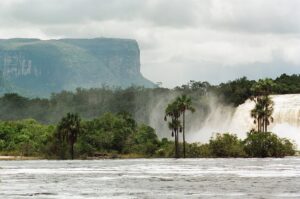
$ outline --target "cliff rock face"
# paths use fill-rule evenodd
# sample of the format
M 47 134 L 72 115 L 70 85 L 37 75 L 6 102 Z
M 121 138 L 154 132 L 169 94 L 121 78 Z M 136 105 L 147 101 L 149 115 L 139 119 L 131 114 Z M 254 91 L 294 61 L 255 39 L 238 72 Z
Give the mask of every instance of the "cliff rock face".
M 154 87 L 153 83 L 143 77 L 140 71 L 140 52 L 137 42 L 133 40 L 123 39 L 116 39 L 99 38 L 95 39 L 72 39 L 50 40 L 26 39 L 18 39 L 0 40 L 0 72 L 1 78 L 0 85 L 1 87 L 0 92 L 17 92 L 24 95 L 31 96 L 48 96 L 53 92 L 58 92 L 64 90 L 73 90 L 79 87 L 84 88 L 96 88 L 105 85 L 113 87 L 127 87 L 134 85 L 148 87 Z

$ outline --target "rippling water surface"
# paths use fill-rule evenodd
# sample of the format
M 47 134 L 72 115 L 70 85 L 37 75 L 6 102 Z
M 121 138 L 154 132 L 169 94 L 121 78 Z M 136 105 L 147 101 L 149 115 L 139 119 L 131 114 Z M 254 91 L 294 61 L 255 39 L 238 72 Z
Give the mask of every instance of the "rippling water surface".
M 10 199 L 37 198 L 51 198 L 55 199 L 68 198 L 76 199 L 89 198 L 209 198 L 300 198 L 300 158 L 285 158 L 283 159 L 182 159 L 178 160 L 170 159 L 151 159 L 121 160 L 69 161 L 0 161 L 0 198 Z

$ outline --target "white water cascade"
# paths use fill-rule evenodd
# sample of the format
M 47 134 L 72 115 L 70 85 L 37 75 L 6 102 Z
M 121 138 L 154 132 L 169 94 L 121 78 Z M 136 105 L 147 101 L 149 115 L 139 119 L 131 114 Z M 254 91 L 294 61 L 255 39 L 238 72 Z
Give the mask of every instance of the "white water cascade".
M 254 106 L 254 102 L 247 100 L 245 103 L 235 108 L 230 107 L 222 105 L 215 105 L 215 104 L 211 106 L 211 112 L 204 123 L 200 130 L 193 130 L 197 133 L 189 133 L 187 139 L 191 141 L 206 142 L 216 133 L 220 133 L 229 132 L 235 134 L 242 139 L 246 137 L 246 133 L 250 131 L 251 129 L 256 127 L 253 122 L 253 118 L 251 118 L 250 113 Z M 273 115 L 274 121 L 268 128 L 268 130 L 275 133 L 280 137 L 288 138 L 296 144 L 298 149 L 300 148 L 300 94 L 290 94 L 286 95 L 275 95 L 271 96 L 274 103 L 274 111 Z

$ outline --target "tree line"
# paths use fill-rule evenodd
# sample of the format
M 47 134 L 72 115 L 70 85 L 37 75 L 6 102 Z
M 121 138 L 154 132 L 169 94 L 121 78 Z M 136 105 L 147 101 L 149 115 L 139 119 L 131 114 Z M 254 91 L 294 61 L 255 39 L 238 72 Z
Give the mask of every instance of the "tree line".
M 48 125 L 42 124 L 32 119 L 16 121 L 0 121 L 0 154 L 5 155 L 38 156 L 38 157 L 54 159 L 94 158 L 133 157 L 172 157 L 179 158 L 182 150 L 183 157 L 193 158 L 210 157 L 282 157 L 295 154 L 295 147 L 293 143 L 287 139 L 281 138 L 272 133 L 267 131 L 267 127 L 272 119 L 273 103 L 269 95 L 274 82 L 269 79 L 259 81 L 250 88 L 254 94 L 251 98 L 255 103 L 255 107 L 251 111 L 251 115 L 254 119 L 254 123 L 257 124 L 257 129 L 252 129 L 247 135 L 246 139 L 242 140 L 235 135 L 229 133 L 219 134 L 211 138 L 207 144 L 195 143 L 186 143 L 185 138 L 185 125 L 186 119 L 185 115 L 186 111 L 196 112 L 193 103 L 192 98 L 186 95 L 182 95 L 176 98 L 168 104 L 165 110 L 165 119 L 168 123 L 169 128 L 174 141 L 168 140 L 167 138 L 159 139 L 154 129 L 146 124 L 138 123 L 128 112 L 120 112 L 116 114 L 110 113 L 106 113 L 97 118 L 90 120 L 82 120 L 80 116 L 76 113 L 68 113 L 55 125 Z M 179 136 L 182 132 L 182 142 L 179 141 Z
M 69 112 L 74 113 L 78 113 L 84 119 L 92 119 L 107 112 L 115 113 L 122 112 L 129 112 L 137 121 L 149 124 L 151 119 L 149 114 L 153 108 L 154 105 L 159 103 L 162 99 L 166 101 L 173 99 L 173 96 L 182 95 L 187 95 L 194 99 L 198 99 L 194 106 L 202 109 L 195 114 L 208 113 L 207 95 L 214 95 L 223 103 L 238 106 L 255 94 L 251 88 L 258 81 L 250 80 L 244 77 L 238 79 L 217 85 L 212 85 L 207 82 L 203 82 L 191 81 L 186 84 L 173 89 L 161 88 L 151 88 L 132 87 L 125 89 L 112 89 L 108 87 L 85 89 L 78 88 L 76 91 L 63 91 L 59 93 L 53 93 L 49 99 L 33 98 L 27 98 L 14 93 L 8 93 L 0 97 L 0 120 L 19 120 L 29 118 L 34 119 L 44 124 L 55 124 L 65 115 Z M 274 84 L 270 87 L 270 94 L 300 93 L 300 75 L 288 75 L 284 74 L 273 80 Z
M 269 94 L 287 93 L 297 93 L 299 88 L 294 86 L 300 84 L 300 76 L 294 75 L 283 75 L 274 80 L 268 79 L 256 81 L 251 81 L 244 78 L 215 86 L 205 82 L 198 82 L 192 81 L 186 85 L 172 89 L 160 88 L 149 89 L 137 87 L 112 90 L 106 87 L 95 89 L 78 89 L 75 93 L 65 91 L 54 95 L 49 99 L 30 99 L 14 94 L 6 94 L 0 100 L 0 153 L 5 154 L 29 155 L 65 159 L 82 158 L 109 155 L 135 155 L 145 157 L 180 157 L 182 147 L 183 157 L 281 157 L 287 155 L 291 155 L 295 152 L 293 144 L 288 140 L 279 138 L 268 131 L 268 125 L 272 122 L 273 104 Z M 228 134 L 218 135 L 210 140 L 208 144 L 192 143 L 186 143 L 185 139 L 186 117 L 186 111 L 194 112 L 197 106 L 197 112 L 204 113 L 200 119 L 205 119 L 206 106 L 203 102 L 211 92 L 229 104 L 237 105 L 249 98 L 254 101 L 255 106 L 251 113 L 257 128 L 250 131 L 245 140 L 240 140 L 233 135 Z M 169 140 L 165 138 L 160 140 L 155 131 L 148 123 L 152 106 L 163 99 L 172 102 L 166 105 L 164 115 L 175 141 Z M 180 143 L 179 138 L 180 134 L 184 142 Z M 194 119 L 191 116 L 188 120 Z
M 0 155 L 34 156 L 35 157 L 51 159 L 61 159 L 114 158 L 135 158 L 139 157 L 150 158 L 171 158 L 176 157 L 175 142 L 166 138 L 159 139 L 154 129 L 144 124 L 137 124 L 135 120 L 127 113 L 112 114 L 113 113 L 106 113 L 99 117 L 92 120 L 82 120 L 78 114 L 70 113 L 64 116 L 57 125 L 47 125 L 41 124 L 32 119 L 13 121 L 0 121 Z M 235 157 L 283 157 L 289 155 L 294 155 L 295 151 L 293 143 L 286 139 L 280 138 L 270 132 L 262 133 L 251 131 L 243 141 L 236 136 L 228 133 L 218 134 L 210 139 L 208 143 L 186 143 L 186 153 L 185 157 L 190 158 Z M 183 148 L 183 142 L 178 142 L 178 152 L 181 152 Z

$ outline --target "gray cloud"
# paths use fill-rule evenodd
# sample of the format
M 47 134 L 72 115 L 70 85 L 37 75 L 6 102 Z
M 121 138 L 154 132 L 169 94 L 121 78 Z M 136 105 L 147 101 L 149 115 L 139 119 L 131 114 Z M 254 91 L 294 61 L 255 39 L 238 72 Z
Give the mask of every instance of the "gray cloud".
M 72 24 L 85 23 L 91 21 L 104 21 L 108 20 L 127 21 L 143 20 L 143 21 L 157 25 L 166 26 L 183 26 L 192 25 L 195 18 L 196 20 L 195 10 L 193 9 L 194 3 L 184 3 L 180 0 L 167 1 L 151 0 L 139 1 L 141 0 L 109 0 L 111 1 L 103 0 L 53 0 L 49 1 L 33 0 L 25 0 L 23 1 L 17 1 L 12 5 L 8 7 L 10 14 L 14 19 L 27 23 L 34 24 Z
M 239 31 L 244 32 L 255 32 L 259 33 L 263 32 L 272 33 L 300 33 L 300 21 L 298 20 L 300 16 L 300 12 L 298 12 L 300 5 L 300 1 L 296 0 L 268 0 L 260 1 L 256 0 L 252 1 L 248 0 L 245 1 L 235 0 L 224 1 L 220 0 L 211 1 L 209 12 L 205 13 L 203 17 L 206 17 L 206 25 L 207 25 L 213 28 L 221 28 L 229 30 Z
M 185 0 L 109 0 L 53 0 L 49 1 L 37 0 L 0 0 L 0 37 L 4 38 L 17 37 L 38 37 L 43 39 L 69 37 L 118 37 L 135 39 L 140 43 L 142 62 L 142 71 L 145 76 L 154 81 L 162 81 L 165 86 L 174 86 L 192 80 L 208 80 L 214 82 L 223 81 L 245 75 L 251 78 L 258 78 L 264 76 L 273 76 L 284 72 L 291 73 L 300 73 L 300 11 L 300 0 L 294 0 Z
M 142 1 L 138 0 L 102 0 L 53 0 L 49 1 L 33 0 L 9 0 L 16 3 L 9 4 L 9 6 L 2 6 L 1 10 L 7 16 L 21 22 L 33 24 L 61 24 L 72 23 L 76 24 L 91 21 L 104 21 L 108 20 L 129 21 L 141 20 L 158 25 L 175 27 L 182 26 L 206 26 L 214 28 L 220 28 L 254 32 L 280 32 L 287 33 L 300 31 L 300 12 L 298 12 L 300 5 L 300 1 L 296 0 L 267 0 L 261 1 L 257 0 L 251 1 L 230 0 L 226 1 L 220 0 L 190 0 L 186 1 L 178 0 L 146 0 Z

